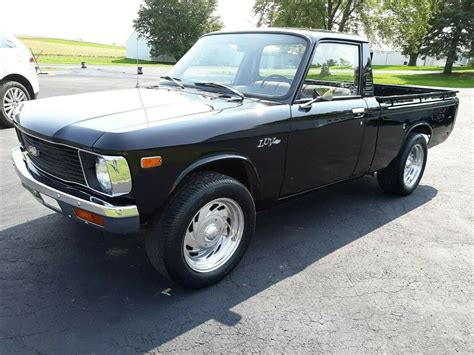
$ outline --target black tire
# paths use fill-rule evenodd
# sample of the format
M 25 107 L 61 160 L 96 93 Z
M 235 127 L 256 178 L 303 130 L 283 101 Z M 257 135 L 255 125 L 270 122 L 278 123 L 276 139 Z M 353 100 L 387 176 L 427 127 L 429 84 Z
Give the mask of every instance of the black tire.
M 377 173 L 377 179 L 379 184 L 383 191 L 390 194 L 403 195 L 409 195 L 416 189 L 423 175 L 426 164 L 428 151 L 425 137 L 421 134 L 411 133 L 413 134 L 409 134 L 401 150 L 396 158 L 385 168 Z M 415 145 L 420 145 L 423 152 L 423 158 L 421 170 L 417 178 L 409 185 L 406 184 L 404 177 L 405 166 L 410 153 Z
M 28 100 L 32 99 L 27 89 L 21 84 L 17 82 L 13 81 L 0 81 L 0 127 L 7 128 L 13 127 L 13 121 L 8 116 L 5 110 L 4 103 L 5 96 L 8 91 L 13 88 L 17 88 L 23 92 Z
M 145 243 L 147 254 L 152 264 L 162 275 L 186 288 L 197 289 L 209 286 L 219 281 L 234 269 L 243 256 L 254 233 L 256 215 L 254 202 L 251 194 L 245 186 L 231 177 L 214 172 L 198 172 L 189 177 L 182 185 L 167 205 L 158 222 L 145 236 Z M 217 269 L 209 272 L 197 272 L 191 268 L 186 260 L 183 249 L 185 236 L 191 222 L 199 210 L 211 201 L 223 198 L 232 199 L 240 206 L 244 219 L 242 236 L 236 249 L 228 261 Z

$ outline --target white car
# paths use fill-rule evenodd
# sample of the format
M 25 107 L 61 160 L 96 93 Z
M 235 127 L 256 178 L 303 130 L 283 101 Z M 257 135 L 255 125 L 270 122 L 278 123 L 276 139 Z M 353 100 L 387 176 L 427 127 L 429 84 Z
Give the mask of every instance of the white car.
M 39 90 L 39 82 L 34 59 L 29 49 L 14 36 L 0 33 L 0 127 L 13 127 L 13 117 L 16 108 L 21 102 L 34 99 L 38 96 Z

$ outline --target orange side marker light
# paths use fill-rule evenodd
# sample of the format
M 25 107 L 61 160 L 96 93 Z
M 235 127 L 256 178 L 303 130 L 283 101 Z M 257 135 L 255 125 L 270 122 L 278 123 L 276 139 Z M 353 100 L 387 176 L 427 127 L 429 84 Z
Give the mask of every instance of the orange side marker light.
M 151 157 L 147 157 L 141 158 L 140 164 L 141 166 L 141 168 L 146 169 L 156 167 L 158 167 L 162 165 L 162 157 L 160 156 L 155 156 Z

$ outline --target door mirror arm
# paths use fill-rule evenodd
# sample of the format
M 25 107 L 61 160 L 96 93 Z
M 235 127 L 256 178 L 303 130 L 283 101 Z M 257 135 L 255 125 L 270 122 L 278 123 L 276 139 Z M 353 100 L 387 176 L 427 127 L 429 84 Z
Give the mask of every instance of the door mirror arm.
M 307 102 L 302 104 L 299 106 L 299 110 L 306 112 L 310 111 L 314 103 L 324 101 L 331 101 L 333 98 L 333 96 L 331 92 L 329 90 L 328 92 L 321 96 L 319 96 Z

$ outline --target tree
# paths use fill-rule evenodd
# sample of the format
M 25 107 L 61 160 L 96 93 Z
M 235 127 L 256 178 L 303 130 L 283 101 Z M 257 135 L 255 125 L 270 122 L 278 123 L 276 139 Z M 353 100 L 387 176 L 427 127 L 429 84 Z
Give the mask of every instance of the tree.
M 444 68 L 444 74 L 451 74 L 453 65 L 458 55 L 463 54 L 472 53 L 472 47 L 474 39 L 474 2 L 471 0 L 445 0 L 440 6 L 440 13 L 431 20 L 431 28 L 424 40 L 421 52 L 427 55 L 432 55 L 438 58 L 444 56 L 448 57 Z
M 151 48 L 151 55 L 156 57 L 160 55 L 167 54 L 179 59 L 187 52 L 200 36 L 207 32 L 219 30 L 223 27 L 222 23 L 219 18 L 213 15 L 217 5 L 217 0 L 145 0 L 138 12 L 138 17 L 134 22 L 134 29 L 146 39 Z
M 430 27 L 430 21 L 434 16 L 438 8 L 437 0 L 383 0 L 379 4 L 365 22 L 373 27 L 372 33 L 375 33 L 387 43 L 402 50 L 402 53 L 410 57 L 408 65 L 415 66 L 419 54 L 423 39 L 428 32 Z
M 308 0 L 303 2 L 291 0 L 256 0 L 253 10 L 258 17 L 258 26 L 266 25 L 272 27 L 296 27 L 317 28 L 331 30 L 337 30 L 341 32 L 348 31 L 351 25 L 354 25 L 357 20 L 354 15 L 368 0 Z

